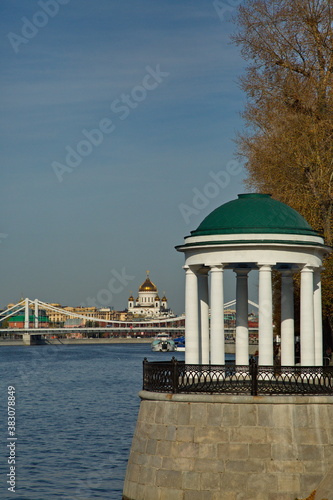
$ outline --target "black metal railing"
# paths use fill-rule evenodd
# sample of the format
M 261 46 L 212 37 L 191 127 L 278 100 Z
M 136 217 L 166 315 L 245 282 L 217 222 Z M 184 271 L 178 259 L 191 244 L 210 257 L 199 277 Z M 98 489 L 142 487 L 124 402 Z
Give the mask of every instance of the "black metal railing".
M 259 366 L 253 358 L 248 365 L 237 365 L 228 363 L 224 365 L 193 365 L 178 361 L 173 357 L 171 361 L 155 362 L 150 362 L 145 358 L 143 362 L 143 389 L 154 392 L 187 393 L 231 394 L 258 395 L 333 395 L 333 367 L 309 367 L 293 366 L 289 367 L 283 366 Z

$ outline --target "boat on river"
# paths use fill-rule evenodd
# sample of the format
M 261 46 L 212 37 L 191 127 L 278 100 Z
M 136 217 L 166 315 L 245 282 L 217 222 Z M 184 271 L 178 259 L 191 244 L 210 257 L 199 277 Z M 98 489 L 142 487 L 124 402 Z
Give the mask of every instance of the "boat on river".
M 185 350 L 185 336 L 180 336 L 182 337 L 175 338 L 173 339 L 175 344 L 175 350 L 177 351 L 184 352 Z
M 175 343 L 171 337 L 170 335 L 162 333 L 163 334 L 157 334 L 157 335 L 154 339 L 151 344 L 151 350 L 157 352 L 170 352 L 175 351 Z

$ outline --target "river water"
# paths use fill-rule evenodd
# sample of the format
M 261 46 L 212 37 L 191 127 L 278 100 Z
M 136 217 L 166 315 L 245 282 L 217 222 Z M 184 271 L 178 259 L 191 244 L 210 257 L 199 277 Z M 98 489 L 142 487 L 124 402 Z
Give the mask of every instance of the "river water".
M 1 442 L 0 467 L 0 498 L 20 500 L 83 500 L 87 499 L 120 500 L 129 452 L 136 422 L 140 401 L 137 395 L 142 386 L 142 359 L 147 356 L 150 361 L 170 359 L 173 353 L 152 353 L 149 344 L 132 344 L 75 345 L 23 346 L 1 346 L 0 351 L 1 373 L 0 421 Z M 10 416 L 15 419 L 15 433 L 10 436 L 8 429 L 8 400 L 11 408 Z M 14 479 L 15 491 L 10 491 L 10 479 Z M 184 353 L 176 353 L 179 360 L 184 360 Z M 15 466 L 15 470 L 10 471 L 10 465 Z M 11 417 L 10 426 L 14 423 Z

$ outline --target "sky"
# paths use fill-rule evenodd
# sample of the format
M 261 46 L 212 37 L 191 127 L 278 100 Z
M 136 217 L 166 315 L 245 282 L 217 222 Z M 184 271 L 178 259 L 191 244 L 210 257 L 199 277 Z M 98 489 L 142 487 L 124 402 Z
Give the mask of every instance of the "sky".
M 160 294 L 166 293 L 171 308 L 178 314 L 184 313 L 184 255 L 174 249 L 214 209 L 245 191 L 244 183 L 245 173 L 241 163 L 235 163 L 235 136 L 244 126 L 241 115 L 246 100 L 238 82 L 246 67 L 238 49 L 230 41 L 230 35 L 236 29 L 230 20 L 241 0 L 204 1 L 200 0 L 128 0 L 124 2 L 112 0 L 2 0 L 0 7 L 1 101 L 2 224 L 0 228 L 1 276 L 0 307 L 25 297 L 68 305 L 93 305 L 123 310 L 130 294 L 135 295 L 148 270 Z M 235 298 L 235 280 L 226 275 L 225 300 Z

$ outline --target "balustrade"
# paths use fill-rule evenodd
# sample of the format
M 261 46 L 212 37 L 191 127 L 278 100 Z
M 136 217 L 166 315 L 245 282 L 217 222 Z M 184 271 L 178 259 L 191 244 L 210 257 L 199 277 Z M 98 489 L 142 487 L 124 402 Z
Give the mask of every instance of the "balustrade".
M 223 365 L 209 365 L 187 364 L 174 358 L 170 361 L 156 362 L 148 362 L 146 357 L 143 362 L 143 389 L 152 392 L 187 393 L 234 394 L 253 395 L 333 395 L 333 367 L 329 366 L 288 366 L 266 366 L 258 365 L 255 359 L 251 359 L 250 365 L 237 365 L 233 363 L 227 363 Z

